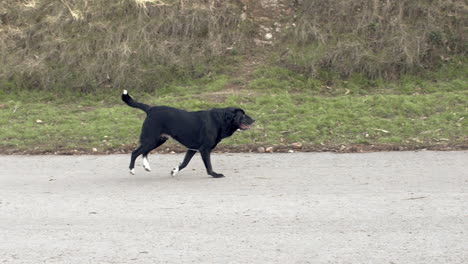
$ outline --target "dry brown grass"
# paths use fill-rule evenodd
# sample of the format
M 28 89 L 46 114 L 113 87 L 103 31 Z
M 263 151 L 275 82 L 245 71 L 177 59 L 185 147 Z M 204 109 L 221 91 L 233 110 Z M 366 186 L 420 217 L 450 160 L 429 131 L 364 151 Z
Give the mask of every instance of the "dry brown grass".
M 196 78 L 217 70 L 222 65 L 229 64 L 230 54 L 244 54 L 254 46 L 255 22 L 241 21 L 242 4 L 236 0 L 69 0 L 1 0 L 0 5 L 0 87 L 12 88 L 68 90 L 88 92 L 116 88 L 132 88 L 151 91 L 173 80 L 187 78 Z M 297 15 L 278 18 L 283 25 L 289 25 L 289 30 L 281 30 L 282 37 L 275 37 L 276 45 L 267 51 L 283 53 L 280 62 L 290 68 L 306 74 L 319 76 L 324 72 L 335 72 L 345 77 L 357 73 L 372 78 L 391 79 L 407 73 L 417 73 L 458 57 L 466 57 L 467 43 L 466 29 L 468 8 L 465 0 L 352 0 L 290 0 Z
M 344 76 L 348 76 L 354 73 L 359 73 L 371 78 L 394 78 L 407 73 L 417 73 L 423 70 L 431 68 L 457 56 L 466 56 L 468 42 L 466 33 L 468 6 L 465 0 L 402 0 L 398 1 L 382 0 L 357 0 L 353 1 L 339 0 L 322 1 L 318 0 L 300 1 L 296 7 L 298 16 L 295 22 L 296 27 L 287 34 L 287 42 L 291 49 L 285 53 L 282 59 L 284 63 L 294 69 L 310 74 L 317 74 L 324 69 L 336 72 Z
M 82 0 L 30 0 L 26 1 L 10 0 L 3 0 L 0 6 L 0 80 L 15 87 L 42 89 L 69 89 L 81 91 L 91 91 L 108 87 L 136 87 L 147 91 L 155 89 L 165 83 L 178 78 L 195 77 L 213 70 L 213 61 L 221 57 L 233 47 L 242 51 L 246 39 L 239 31 L 240 17 L 238 13 L 239 7 L 233 4 L 213 5 L 213 1 L 182 1 L 130 0 L 117 1 L 111 0 L 92 1 Z

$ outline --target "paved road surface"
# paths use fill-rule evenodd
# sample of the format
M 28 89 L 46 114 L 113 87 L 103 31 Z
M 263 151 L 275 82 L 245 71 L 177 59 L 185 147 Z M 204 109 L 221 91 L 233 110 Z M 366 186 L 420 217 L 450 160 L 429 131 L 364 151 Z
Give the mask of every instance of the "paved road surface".
M 182 155 L 151 155 L 150 162 L 154 171 L 145 173 L 140 164 L 134 177 L 127 172 L 128 155 L 100 156 L 0 156 L 0 263 L 283 263 L 351 263 L 420 264 L 468 263 L 468 152 L 433 152 L 424 151 L 358 154 L 306 153 L 280 154 L 215 154 L 213 158 L 215 170 L 224 173 L 228 177 L 220 179 L 209 178 L 205 173 L 200 156 L 195 156 L 188 168 L 173 178 L 169 175 L 171 168 L 182 160 Z

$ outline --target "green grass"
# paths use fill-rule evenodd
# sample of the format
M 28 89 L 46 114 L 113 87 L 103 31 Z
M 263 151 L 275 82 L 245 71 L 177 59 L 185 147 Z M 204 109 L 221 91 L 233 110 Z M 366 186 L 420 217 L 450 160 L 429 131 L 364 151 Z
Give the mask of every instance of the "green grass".
M 467 90 L 468 62 L 465 58 L 462 64 L 456 63 L 449 63 L 440 68 L 436 71 L 429 71 L 421 76 L 408 75 L 404 76 L 398 81 L 391 82 L 380 79 L 369 79 L 359 74 L 353 74 L 348 78 L 344 79 L 338 77 L 335 73 L 322 71 L 316 78 L 311 77 L 280 67 L 271 67 L 265 66 L 260 68 L 254 73 L 255 79 L 248 84 L 249 89 L 261 91 L 285 91 L 312 94 L 319 96 L 338 96 L 346 94 L 355 95 L 390 94 L 404 94 L 408 95 L 419 94 L 424 94 L 438 92 L 454 92 Z
M 458 94 L 452 94 L 436 93 L 428 95 L 374 95 L 362 97 L 342 96 L 330 98 L 296 95 L 291 95 L 287 93 L 277 94 L 275 96 L 265 95 L 257 97 L 255 103 L 249 104 L 245 107 L 255 113 L 259 113 L 257 131 L 250 132 L 256 137 L 261 138 L 261 142 L 272 144 L 283 141 L 287 143 L 299 141 L 309 144 L 372 144 L 387 143 L 410 144 L 416 138 L 420 141 L 428 144 L 439 141 L 442 139 L 461 140 L 467 131 L 463 118 L 467 116 L 466 106 L 467 92 Z
M 219 92 L 236 80 L 224 75 L 194 81 L 185 85 L 174 85 L 161 90 L 158 94 L 130 93 L 139 101 L 157 105 L 169 105 L 190 110 L 208 109 L 213 107 L 240 106 L 257 121 L 251 130 L 235 134 L 221 143 L 220 147 L 245 150 L 263 146 L 287 147 L 296 142 L 302 142 L 304 149 L 333 148 L 343 145 L 392 145 L 411 148 L 446 146 L 466 146 L 468 131 L 467 125 L 468 113 L 468 81 L 463 78 L 434 82 L 407 78 L 398 83 L 368 82 L 357 76 L 335 84 L 331 87 L 318 80 L 305 77 L 280 68 L 272 67 L 261 69 L 254 73 L 253 78 L 244 90 L 220 98 L 212 96 L 214 92 Z M 60 94 L 26 91 L 13 92 L 0 91 L 0 151 L 4 153 L 19 152 L 41 153 L 46 152 L 93 152 L 94 147 L 98 153 L 127 151 L 136 146 L 144 113 L 123 104 L 120 100 L 120 91 L 113 90 L 104 94 Z M 177 149 L 177 143 L 172 142 L 161 148 Z

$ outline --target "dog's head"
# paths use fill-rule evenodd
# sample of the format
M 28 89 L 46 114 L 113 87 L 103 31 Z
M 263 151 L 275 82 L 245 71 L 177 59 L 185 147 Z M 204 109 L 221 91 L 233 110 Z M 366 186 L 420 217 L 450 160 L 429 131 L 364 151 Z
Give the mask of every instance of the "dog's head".
M 227 121 L 236 129 L 247 130 L 251 127 L 250 126 L 256 121 L 246 114 L 245 114 L 244 110 L 243 110 L 239 108 L 230 107 L 226 109 L 226 113 Z

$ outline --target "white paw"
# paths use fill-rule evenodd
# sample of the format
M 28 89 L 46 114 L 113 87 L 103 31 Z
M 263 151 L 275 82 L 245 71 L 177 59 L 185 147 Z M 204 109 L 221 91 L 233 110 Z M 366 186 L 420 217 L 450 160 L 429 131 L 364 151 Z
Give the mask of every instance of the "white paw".
M 176 175 L 179 171 L 179 166 L 178 166 L 174 168 L 173 169 L 171 172 L 171 174 L 173 177 L 176 176 Z
M 129 172 L 133 175 L 135 175 L 135 170 L 133 169 L 132 168 Z
M 151 170 L 147 157 L 144 157 L 143 160 L 143 166 L 146 171 L 150 172 Z

